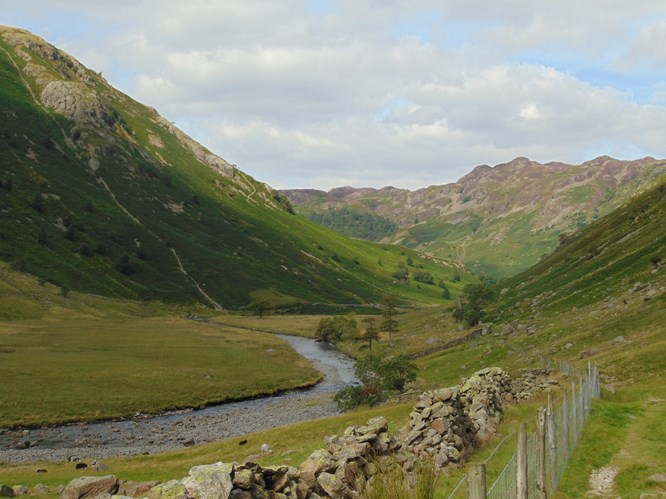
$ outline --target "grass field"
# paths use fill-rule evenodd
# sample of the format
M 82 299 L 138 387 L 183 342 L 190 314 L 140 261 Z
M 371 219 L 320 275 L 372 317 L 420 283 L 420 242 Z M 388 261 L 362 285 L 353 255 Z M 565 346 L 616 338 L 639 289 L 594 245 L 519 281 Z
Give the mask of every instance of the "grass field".
M 321 376 L 284 341 L 269 334 L 207 325 L 176 318 L 125 318 L 116 320 L 84 319 L 7 322 L 0 325 L 0 426 L 30 425 L 126 416 L 138 411 L 153 413 L 180 407 L 199 407 L 212 403 L 273 393 L 280 390 L 312 384 Z

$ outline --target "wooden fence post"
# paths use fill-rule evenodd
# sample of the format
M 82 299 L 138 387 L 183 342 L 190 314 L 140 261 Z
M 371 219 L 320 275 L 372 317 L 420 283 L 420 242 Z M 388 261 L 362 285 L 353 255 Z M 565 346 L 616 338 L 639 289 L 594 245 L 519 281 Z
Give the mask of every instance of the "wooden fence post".
M 537 446 L 536 489 L 537 499 L 546 499 L 546 417 L 546 409 L 542 407 L 538 409 L 537 424 Z
M 571 425 L 570 432 L 572 436 L 572 444 L 570 450 L 574 448 L 577 441 L 578 420 L 577 413 L 578 415 L 577 406 L 577 396 L 575 382 L 572 380 L 571 385 L 572 394 L 571 392 Z
M 517 499 L 528 499 L 528 486 L 527 482 L 528 474 L 527 449 L 527 440 L 526 423 L 521 423 L 518 430 L 516 454 L 516 477 Z
M 547 434 L 549 454 L 549 462 L 550 490 L 553 493 L 557 488 L 557 471 L 558 467 L 557 458 L 557 442 L 555 428 L 555 417 L 552 393 L 548 393 L 547 416 Z
M 562 394 L 563 398 L 562 413 L 562 443 L 563 441 L 562 455 L 564 460 L 567 460 L 569 455 L 569 402 L 568 393 L 566 389 L 564 389 Z
M 487 495 L 486 488 L 486 477 L 485 464 L 481 463 L 470 463 L 468 466 L 467 482 L 468 480 L 468 493 L 467 495 L 468 499 L 486 499 Z

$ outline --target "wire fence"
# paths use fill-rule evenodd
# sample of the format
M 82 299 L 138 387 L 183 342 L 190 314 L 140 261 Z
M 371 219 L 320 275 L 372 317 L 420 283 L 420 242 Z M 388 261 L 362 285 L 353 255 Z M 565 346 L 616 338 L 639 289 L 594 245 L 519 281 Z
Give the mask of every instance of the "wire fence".
M 516 449 L 490 487 L 486 488 L 486 466 L 511 434 L 506 436 L 483 463 L 474 463 L 469 465 L 468 472 L 450 495 L 449 499 L 464 497 L 472 499 L 509 499 L 546 498 L 553 495 L 564 472 L 567 464 L 580 437 L 590 411 L 592 399 L 600 397 L 599 373 L 597 368 L 588 363 L 587 373 L 579 376 L 571 364 L 560 361 L 559 370 L 572 378 L 571 386 L 564 390 L 561 398 L 556 401 L 549 395 L 547 408 L 538 409 L 537 428 L 531 435 L 526 436 L 526 423 L 522 423 L 518 430 Z

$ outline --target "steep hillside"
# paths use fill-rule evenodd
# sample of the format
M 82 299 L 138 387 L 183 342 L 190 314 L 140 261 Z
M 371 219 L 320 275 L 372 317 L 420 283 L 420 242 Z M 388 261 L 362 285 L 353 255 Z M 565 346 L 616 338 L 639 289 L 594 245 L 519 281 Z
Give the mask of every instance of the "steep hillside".
M 111 87 L 102 76 L 82 66 L 77 60 L 24 30 L 0 27 L 0 258 L 17 268 L 64 288 L 115 297 L 206 303 L 216 307 L 243 307 L 256 300 L 275 305 L 295 305 L 313 302 L 358 303 L 375 301 L 387 293 L 400 293 L 406 300 L 428 302 L 441 300 L 441 289 L 396 281 L 391 273 L 408 257 L 439 279 L 451 280 L 455 273 L 472 280 L 459 265 L 421 256 L 409 250 L 347 239 L 294 214 L 287 200 L 268 186 L 257 181 L 202 147 L 157 113 Z M 454 294 L 461 284 L 452 284 Z
M 666 256 L 666 178 L 649 190 L 637 196 L 627 204 L 575 234 L 562 239 L 557 250 L 530 269 L 502 283 L 501 298 L 497 308 L 505 315 L 513 316 L 529 315 L 542 312 L 555 313 L 569 312 L 573 309 L 601 303 L 613 315 L 621 315 L 632 301 L 655 302 L 663 306 L 666 299 L 664 269 Z
M 507 277 L 531 266 L 557 246 L 559 235 L 583 227 L 625 203 L 628 199 L 666 171 L 666 162 L 649 158 L 633 161 L 621 161 L 608 157 L 600 157 L 580 165 L 557 163 L 541 164 L 521 157 L 495 167 L 479 166 L 455 183 L 412 191 L 390 187 L 375 189 L 338 188 L 327 192 L 308 190 L 283 191 L 298 212 L 317 220 L 326 219 L 321 214 L 334 213 L 344 208 L 375 214 L 395 223 L 400 227 L 384 239 L 420 249 L 440 257 L 457 259 L 476 271 L 499 277 Z

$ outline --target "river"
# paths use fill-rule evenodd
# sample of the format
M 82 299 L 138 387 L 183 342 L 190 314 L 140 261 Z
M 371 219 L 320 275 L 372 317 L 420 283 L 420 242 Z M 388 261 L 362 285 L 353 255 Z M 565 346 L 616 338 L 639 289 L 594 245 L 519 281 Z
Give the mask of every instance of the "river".
M 66 460 L 70 458 L 101 458 L 142 454 L 151 454 L 207 442 L 211 442 L 275 427 L 332 415 L 338 412 L 331 395 L 345 387 L 358 382 L 354 374 L 353 361 L 330 345 L 319 343 L 311 339 L 286 335 L 278 335 L 285 340 L 301 355 L 309 360 L 324 375 L 323 380 L 313 387 L 302 390 L 288 391 L 278 395 L 216 405 L 204 409 L 176 411 L 152 417 L 138 417 L 127 420 L 72 424 L 21 431 L 0 430 L 0 462 L 13 463 L 25 463 L 40 460 Z M 259 447 L 263 442 L 248 443 L 248 454 L 259 451 Z M 27 449 L 16 449 L 17 442 L 31 442 Z

